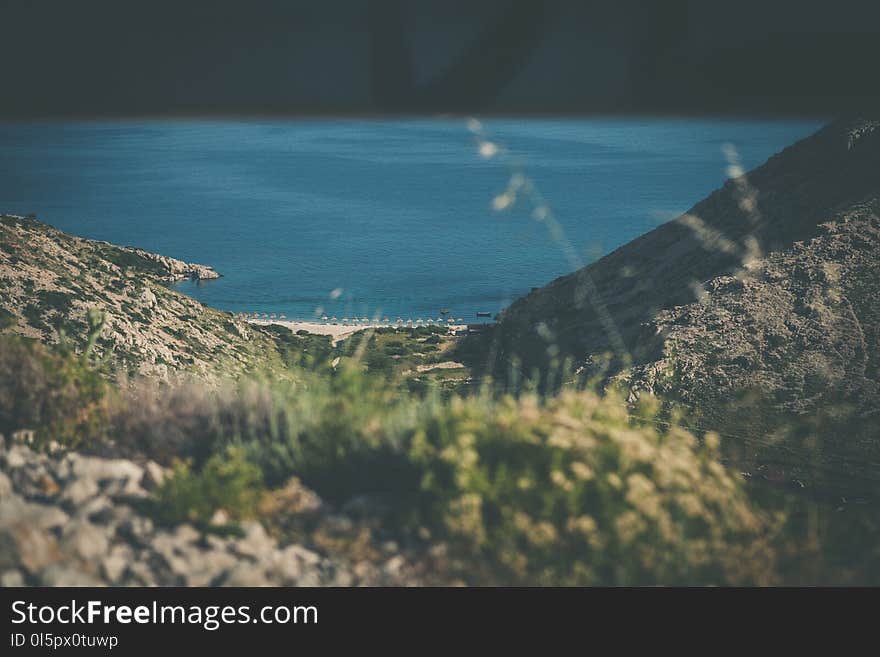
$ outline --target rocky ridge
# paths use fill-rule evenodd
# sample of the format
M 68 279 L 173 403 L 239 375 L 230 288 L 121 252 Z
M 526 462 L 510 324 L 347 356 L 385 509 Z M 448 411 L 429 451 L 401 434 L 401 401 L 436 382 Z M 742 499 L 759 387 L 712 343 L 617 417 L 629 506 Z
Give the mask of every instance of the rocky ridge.
M 0 215 L 0 326 L 2 330 L 50 343 L 58 342 L 62 330 L 77 346 L 84 346 L 88 333 L 88 312 L 95 309 L 107 317 L 94 349 L 99 355 L 111 354 L 114 362 L 130 372 L 165 378 L 183 373 L 206 377 L 235 374 L 277 362 L 277 340 L 270 332 L 235 318 L 229 313 L 210 308 L 169 288 L 169 283 L 184 278 L 208 279 L 220 276 L 211 267 L 189 263 L 129 247 L 122 247 L 69 235 L 31 217 Z
M 693 402 L 710 402 L 739 386 L 761 386 L 784 408 L 802 413 L 814 407 L 824 389 L 838 391 L 844 381 L 852 400 L 864 409 L 878 406 L 880 327 L 876 302 L 880 288 L 878 216 L 880 212 L 880 119 L 839 120 L 771 158 L 763 165 L 745 174 L 739 169 L 733 149 L 729 148 L 731 180 L 687 213 L 633 241 L 579 271 L 560 278 L 517 301 L 502 314 L 496 333 L 499 369 L 515 355 L 521 360 L 524 375 L 534 368 L 546 372 L 568 357 L 579 372 L 592 375 L 608 365 L 604 354 L 614 353 L 608 374 L 631 382 L 634 395 L 641 389 L 672 391 Z

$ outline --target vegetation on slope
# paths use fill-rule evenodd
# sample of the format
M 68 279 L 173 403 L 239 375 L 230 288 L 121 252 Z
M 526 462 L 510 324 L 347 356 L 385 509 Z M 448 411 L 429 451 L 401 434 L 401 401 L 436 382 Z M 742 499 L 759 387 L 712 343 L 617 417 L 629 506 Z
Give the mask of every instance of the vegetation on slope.
M 56 354 L 37 343 L 5 337 L 0 345 L 0 364 L 7 369 L 25 367 L 33 372 L 29 380 L 10 387 L 4 378 L 0 414 L 7 432 L 27 421 L 38 445 L 61 439 L 82 449 L 103 450 L 177 465 L 173 475 L 155 492 L 155 516 L 162 522 L 194 521 L 205 526 L 218 509 L 236 518 L 255 513 L 261 484 L 279 490 L 294 476 L 335 505 L 361 496 L 373 500 L 387 532 L 401 540 L 446 543 L 464 570 L 447 574 L 474 583 L 583 584 L 606 583 L 770 583 L 774 576 L 773 519 L 751 505 L 741 483 L 715 460 L 716 439 L 709 435 L 702 443 L 686 430 L 654 424 L 654 410 L 645 405 L 631 415 L 619 399 L 583 392 L 568 393 L 544 403 L 534 396 L 496 398 L 485 393 L 468 397 L 413 396 L 351 367 L 326 375 L 303 374 L 297 382 L 247 380 L 221 389 L 202 385 L 170 386 L 143 381 L 131 390 L 105 386 L 67 391 L 62 373 L 89 371 L 85 360 L 73 354 Z M 20 416 L 31 400 L 30 384 L 40 384 L 39 394 L 66 399 L 48 415 Z M 83 441 L 84 421 L 91 439 Z
M 185 372 L 210 377 L 234 375 L 273 365 L 283 372 L 281 352 L 301 345 L 279 344 L 276 336 L 169 289 L 168 282 L 187 275 L 205 275 L 212 270 L 134 249 L 73 237 L 31 217 L 1 215 L 0 228 L 0 330 L 56 344 L 65 333 L 75 349 L 83 351 L 88 330 L 88 313 L 97 309 L 107 318 L 93 348 L 98 355 L 110 354 L 115 364 L 129 373 L 170 377 Z
M 717 435 L 691 433 L 672 417 L 658 415 L 660 404 L 646 396 L 632 410 L 617 395 L 571 390 L 545 400 L 533 394 L 497 395 L 486 390 L 469 396 L 415 395 L 353 366 L 318 372 L 301 371 L 290 381 L 252 376 L 217 387 L 194 381 L 179 386 L 143 379 L 124 387 L 106 385 L 88 358 L 8 335 L 0 340 L 0 370 L 31 372 L 26 378 L 0 378 L 0 428 L 6 434 L 24 428 L 35 430 L 34 446 L 64 440 L 63 446 L 141 460 L 152 459 L 174 468 L 146 507 L 158 522 L 173 526 L 184 521 L 211 532 L 218 512 L 231 521 L 257 516 L 274 534 L 307 533 L 311 544 L 329 544 L 309 526 L 291 529 L 285 491 L 298 480 L 343 513 L 365 513 L 378 536 L 431 559 L 429 582 L 482 584 L 748 584 L 875 581 L 878 574 L 877 525 L 863 515 L 832 513 L 802 498 L 794 501 L 748 482 L 720 462 Z M 31 413 L 35 396 L 61 400 L 41 413 Z M 330 541 L 331 549 L 365 550 L 359 538 L 342 548 Z

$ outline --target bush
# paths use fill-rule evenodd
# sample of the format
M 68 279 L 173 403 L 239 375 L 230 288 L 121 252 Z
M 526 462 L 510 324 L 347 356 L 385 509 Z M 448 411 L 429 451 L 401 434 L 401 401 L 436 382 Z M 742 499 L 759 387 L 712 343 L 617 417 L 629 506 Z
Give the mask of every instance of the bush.
M 261 475 L 259 469 L 245 459 L 243 449 L 230 448 L 211 456 L 200 471 L 194 471 L 188 464 L 181 462 L 176 464 L 170 477 L 166 479 L 154 494 L 154 517 L 162 524 L 173 525 L 183 522 L 191 522 L 199 526 L 208 526 L 215 511 L 223 510 L 233 519 L 241 519 L 253 515 L 260 497 L 261 485 Z
M 5 329 L 15 324 L 17 320 L 16 316 L 11 312 L 3 308 L 0 308 L 0 330 Z
M 0 424 L 3 430 L 31 425 L 42 439 L 55 438 L 71 445 L 112 435 L 115 449 L 175 463 L 173 474 L 154 494 L 154 512 L 158 522 L 207 524 L 216 510 L 223 509 L 234 519 L 252 515 L 262 486 L 277 487 L 294 475 L 334 505 L 364 495 L 382 500 L 384 533 L 411 544 L 427 538 L 449 544 L 454 563 L 464 564 L 457 576 L 472 584 L 764 584 L 774 581 L 776 521 L 752 507 L 738 478 L 717 462 L 717 439 L 709 433 L 703 444 L 674 422 L 661 421 L 646 402 L 632 414 L 619 396 L 569 391 L 544 401 L 534 395 L 498 396 L 485 392 L 468 397 L 413 396 L 356 369 L 342 366 L 332 374 L 302 374 L 296 382 L 253 379 L 215 389 L 194 381 L 181 385 L 140 384 L 108 393 L 101 375 L 82 357 L 7 337 L 0 352 Z
M 36 342 L 16 336 L 3 336 L 0 340 L 0 431 L 5 433 L 23 429 L 35 430 L 38 445 L 54 440 L 65 446 L 75 447 L 87 442 L 93 442 L 102 435 L 105 424 L 104 402 L 108 386 L 100 371 L 94 367 L 86 356 L 79 356 L 63 350 L 50 350 Z
M 774 524 L 750 506 L 741 484 L 716 461 L 717 438 L 710 435 L 701 447 L 693 435 L 677 427 L 661 430 L 653 423 L 653 409 L 641 409 L 641 416 L 630 416 L 621 400 L 587 393 L 564 393 L 541 407 L 536 397 L 504 398 L 496 404 L 458 399 L 426 419 L 413 438 L 409 457 L 421 466 L 419 521 L 429 527 L 438 528 L 468 556 L 471 564 L 481 564 L 480 583 L 561 584 L 767 584 L 773 578 L 773 551 L 767 537 Z

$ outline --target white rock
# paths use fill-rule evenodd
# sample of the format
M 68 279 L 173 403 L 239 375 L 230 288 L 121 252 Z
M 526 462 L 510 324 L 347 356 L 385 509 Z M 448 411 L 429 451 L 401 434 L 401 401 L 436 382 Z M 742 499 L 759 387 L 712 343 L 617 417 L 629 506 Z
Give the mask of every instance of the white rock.
M 62 535 L 62 544 L 65 551 L 85 561 L 95 560 L 102 556 L 108 550 L 110 539 L 107 531 L 86 521 L 73 521 L 66 526 Z
M 99 484 L 118 484 L 110 494 L 136 494 L 141 491 L 140 482 L 144 475 L 143 468 L 132 462 L 124 459 L 105 459 L 94 457 L 88 457 L 70 453 L 67 458 L 71 465 L 72 475 L 79 479 L 87 479 Z
M 317 553 L 299 545 L 291 545 L 286 548 L 284 552 L 290 555 L 295 555 L 296 558 L 309 566 L 317 566 L 322 560 L 321 556 Z
M 151 490 L 156 487 L 161 485 L 165 477 L 165 470 L 159 464 L 154 461 L 148 461 L 144 466 L 144 476 L 141 482 L 141 486 L 148 490 Z
M 3 588 L 20 587 L 24 586 L 25 582 L 22 573 L 18 570 L 12 569 L 4 572 L 0 577 L 0 584 Z
M 53 564 L 40 573 L 40 578 L 43 585 L 54 587 L 95 586 L 103 586 L 104 584 L 101 580 L 77 567 L 63 564 Z
M 135 560 L 128 567 L 129 579 L 125 580 L 127 584 L 134 583 L 144 586 L 156 586 L 158 583 L 155 575 L 148 565 L 145 561 Z
M 5 455 L 6 466 L 10 469 L 15 469 L 23 467 L 29 463 L 33 458 L 33 453 L 29 448 L 24 445 L 18 444 L 13 444 L 7 451 Z
M 4 546 L 0 554 L 0 569 L 20 566 L 32 574 L 37 572 L 46 566 L 61 559 L 62 554 L 54 537 L 40 526 L 40 522 L 35 522 L 35 514 L 39 517 L 41 505 L 28 503 L 14 494 L 0 501 L 0 545 Z
M 147 287 L 140 296 L 140 300 L 147 306 L 151 308 L 155 307 L 157 303 L 157 299 L 154 293 Z
M 235 542 L 234 547 L 235 551 L 241 555 L 256 558 L 263 556 L 275 547 L 274 541 L 270 538 L 261 524 L 255 521 L 251 521 L 244 524 L 245 537 Z
M 239 563 L 232 569 L 224 580 L 222 585 L 229 586 L 237 586 L 248 587 L 266 586 L 271 585 L 262 569 L 256 565 L 245 563 Z
M 65 486 L 60 496 L 61 500 L 77 507 L 82 505 L 89 499 L 98 495 L 100 491 L 97 481 L 90 478 L 81 478 L 76 480 Z
M 185 544 L 193 543 L 199 540 L 201 533 L 189 524 L 182 524 L 177 527 L 174 532 L 174 539 Z
M 388 560 L 383 566 L 382 570 L 387 575 L 393 577 L 397 577 L 401 574 L 406 562 L 403 556 L 397 555 Z
M 12 494 L 12 484 L 8 476 L 4 472 L 0 472 L 0 499 L 8 496 Z
M 67 524 L 70 519 L 68 515 L 58 507 L 49 505 L 32 505 L 32 512 L 29 516 L 33 524 L 40 529 L 45 530 L 61 527 Z
M 110 583 L 115 583 L 119 582 L 122 576 L 134 558 L 134 554 L 130 547 L 123 545 L 114 545 L 106 556 L 102 559 L 101 566 L 104 575 Z

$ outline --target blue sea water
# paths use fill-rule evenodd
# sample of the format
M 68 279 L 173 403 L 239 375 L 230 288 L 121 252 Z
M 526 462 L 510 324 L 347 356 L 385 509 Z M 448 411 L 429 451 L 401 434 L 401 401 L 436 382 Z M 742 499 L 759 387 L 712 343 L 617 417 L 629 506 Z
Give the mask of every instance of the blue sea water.
M 179 284 L 180 290 L 212 306 L 232 311 L 273 312 L 307 320 L 319 315 L 436 317 L 442 308 L 473 322 L 477 311 L 497 312 L 519 296 L 571 270 L 572 262 L 542 222 L 533 220 L 531 200 L 520 192 L 513 207 L 498 212 L 491 205 L 518 171 L 534 183 L 559 222 L 578 259 L 589 262 L 684 211 L 722 183 L 728 174 L 723 145 L 733 144 L 744 168 L 749 169 L 820 126 L 818 121 L 485 119 L 485 134 L 503 150 L 490 159 L 479 155 L 479 141 L 462 119 L 338 120 L 275 122 L 228 121 L 28 123 L 0 124 L 0 212 L 36 213 L 40 219 L 77 235 L 140 247 L 189 261 L 212 265 L 225 276 L 217 281 Z

